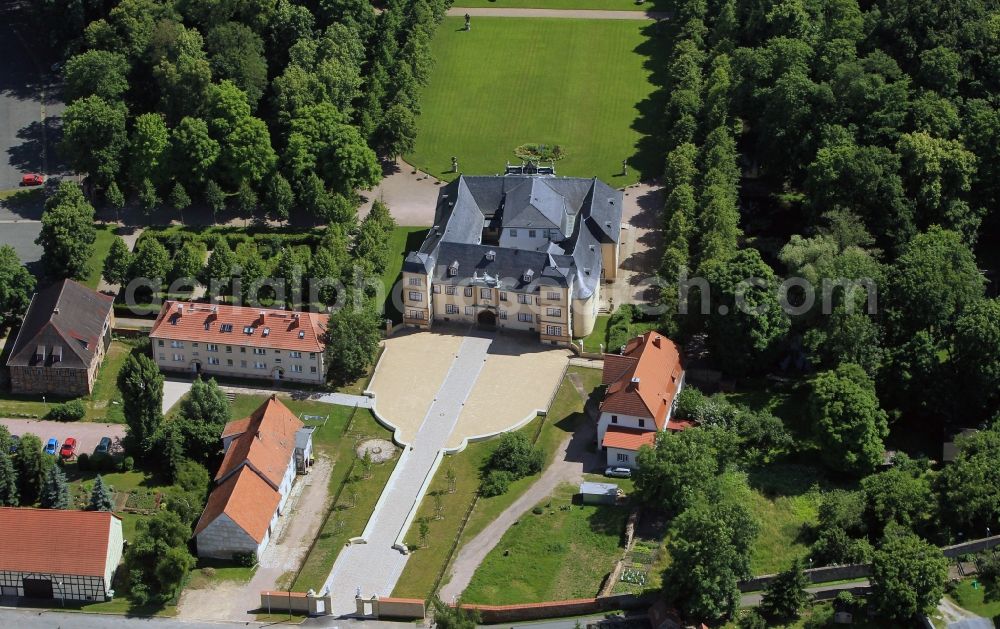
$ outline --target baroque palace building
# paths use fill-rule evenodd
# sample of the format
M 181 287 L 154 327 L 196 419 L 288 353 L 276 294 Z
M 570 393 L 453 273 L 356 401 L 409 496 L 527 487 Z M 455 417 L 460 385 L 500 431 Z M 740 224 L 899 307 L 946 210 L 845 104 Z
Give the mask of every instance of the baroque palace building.
M 428 329 L 436 321 L 450 321 L 538 333 L 540 341 L 561 346 L 591 333 L 597 314 L 602 283 L 616 280 L 618 266 L 623 194 L 597 179 L 557 177 L 548 169 L 511 168 L 499 176 L 462 176 L 439 191 L 434 223 L 420 249 L 407 255 L 403 268 L 404 324 Z

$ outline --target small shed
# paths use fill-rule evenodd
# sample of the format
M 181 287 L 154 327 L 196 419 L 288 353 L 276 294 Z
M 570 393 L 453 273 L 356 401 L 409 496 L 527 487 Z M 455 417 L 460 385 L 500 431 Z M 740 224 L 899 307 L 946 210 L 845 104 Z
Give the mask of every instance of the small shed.
M 580 491 L 581 499 L 583 504 L 594 504 L 615 505 L 623 493 L 617 485 L 613 483 L 583 482 L 580 486 Z
M 295 437 L 295 449 L 294 453 L 296 465 L 296 469 L 299 474 L 306 474 L 311 465 L 313 446 L 313 434 L 316 428 L 312 426 L 304 426 L 297 431 Z

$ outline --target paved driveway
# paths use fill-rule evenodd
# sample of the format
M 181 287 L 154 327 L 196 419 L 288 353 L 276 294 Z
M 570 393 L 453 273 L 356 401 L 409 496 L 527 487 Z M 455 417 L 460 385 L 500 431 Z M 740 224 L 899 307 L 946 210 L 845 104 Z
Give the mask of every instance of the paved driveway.
M 67 437 L 74 437 L 78 440 L 77 454 L 82 453 L 92 454 L 102 437 L 110 437 L 113 442 L 112 450 L 121 449 L 121 441 L 125 433 L 125 426 L 121 424 L 105 424 L 86 422 L 63 422 L 43 420 L 15 419 L 0 419 L 0 423 L 6 426 L 12 434 L 22 436 L 28 433 L 38 436 L 44 444 L 50 438 L 55 437 L 61 445 Z
M 163 393 L 162 412 L 166 415 L 170 409 L 176 405 L 191 389 L 193 382 L 190 380 L 184 380 L 168 378 L 164 381 Z
M 388 340 L 370 387 L 375 396 L 374 407 L 382 421 L 393 423 L 408 446 L 392 474 L 359 543 L 346 547 L 340 554 L 327 581 L 319 591 L 329 587 L 334 615 L 355 613 L 355 594 L 359 589 L 363 597 L 390 595 L 409 557 L 398 550 L 444 451 L 464 444 L 467 438 L 510 430 L 534 416 L 536 410 L 546 410 L 567 363 L 566 350 L 545 349 L 532 339 L 512 333 L 485 334 L 477 331 L 442 328 L 433 332 L 411 332 Z
M 326 582 L 319 591 L 329 590 L 332 596 L 331 611 L 337 615 L 353 614 L 355 610 L 355 593 L 360 590 L 363 597 L 390 595 L 406 563 L 408 557 L 393 547 L 403 537 L 426 488 L 423 484 L 433 472 L 465 402 L 482 369 L 493 338 L 482 335 L 469 335 L 463 339 L 438 390 L 425 414 L 409 448 L 403 454 L 392 474 L 363 535 L 365 543 L 354 544 L 342 550 Z

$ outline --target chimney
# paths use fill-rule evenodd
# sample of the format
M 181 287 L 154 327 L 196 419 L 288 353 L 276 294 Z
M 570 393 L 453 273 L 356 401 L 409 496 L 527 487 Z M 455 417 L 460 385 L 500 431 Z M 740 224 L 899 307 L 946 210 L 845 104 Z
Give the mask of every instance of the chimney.
M 58 315 L 59 313 L 59 308 L 57 307 L 53 309 L 53 313 L 54 315 Z
M 260 312 L 259 310 L 259 322 L 262 324 L 264 322 L 265 318 L 265 311 L 261 310 Z
M 657 335 L 658 336 L 654 336 L 652 341 L 654 346 L 658 348 L 661 347 L 661 337 Z
M 640 378 L 638 377 L 632 377 L 631 382 L 631 384 L 634 390 L 638 390 L 639 388 L 640 382 Z

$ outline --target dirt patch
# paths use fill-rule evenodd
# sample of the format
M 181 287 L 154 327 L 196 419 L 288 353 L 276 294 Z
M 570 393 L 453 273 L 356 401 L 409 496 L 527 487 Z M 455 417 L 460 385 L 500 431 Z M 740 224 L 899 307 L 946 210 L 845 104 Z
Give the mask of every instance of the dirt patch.
M 363 442 L 357 447 L 356 452 L 359 459 L 363 459 L 367 451 L 371 459 L 372 463 L 378 464 L 392 459 L 397 449 L 392 442 L 382 439 L 371 439 Z

